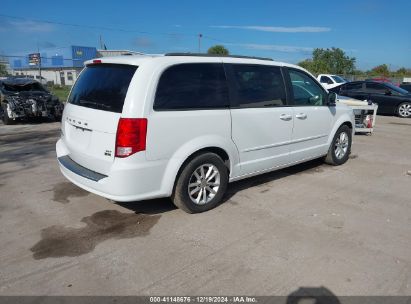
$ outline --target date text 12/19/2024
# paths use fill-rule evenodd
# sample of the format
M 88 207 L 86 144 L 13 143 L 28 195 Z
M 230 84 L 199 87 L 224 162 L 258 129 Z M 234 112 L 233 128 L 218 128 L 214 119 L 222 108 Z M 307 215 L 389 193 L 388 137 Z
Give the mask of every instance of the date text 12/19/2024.
M 229 296 L 231 297 L 223 296 L 154 296 L 149 299 L 150 303 L 256 303 L 257 301 L 255 297 L 243 296 Z

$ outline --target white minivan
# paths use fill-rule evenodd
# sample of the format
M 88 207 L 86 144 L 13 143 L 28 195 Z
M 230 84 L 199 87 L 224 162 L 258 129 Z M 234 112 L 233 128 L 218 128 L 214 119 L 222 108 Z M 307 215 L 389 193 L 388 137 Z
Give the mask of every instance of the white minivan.
M 203 212 L 216 206 L 222 201 L 228 183 L 313 159 L 323 157 L 329 164 L 340 165 L 346 162 L 350 153 L 354 121 L 353 111 L 347 105 L 336 103 L 336 95 L 325 90 L 310 73 L 297 66 L 273 61 L 269 59 L 234 56 L 215 57 L 202 54 L 168 54 L 161 56 L 122 56 L 88 61 L 72 89 L 62 117 L 61 137 L 56 144 L 57 158 L 62 172 L 66 178 L 83 189 L 115 201 L 135 201 L 163 197 L 171 197 L 175 205 L 189 213 Z

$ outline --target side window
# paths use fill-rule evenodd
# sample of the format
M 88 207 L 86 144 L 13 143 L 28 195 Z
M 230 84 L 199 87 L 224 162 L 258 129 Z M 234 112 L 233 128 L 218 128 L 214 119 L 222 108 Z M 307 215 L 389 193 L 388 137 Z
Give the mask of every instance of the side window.
M 294 100 L 294 105 L 319 106 L 326 104 L 326 93 L 310 76 L 303 72 L 295 70 L 289 70 L 289 73 L 291 81 Z
M 227 68 L 231 71 L 231 77 L 232 82 L 234 103 L 242 107 L 267 107 L 282 106 L 286 104 L 286 97 L 285 86 L 280 67 L 260 65 L 236 64 L 226 64 Z
M 223 65 L 218 63 L 196 63 L 194 64 L 183 64 L 175 65 L 164 71 L 160 78 L 158 85 L 153 108 L 156 110 L 172 110 L 228 108 L 229 104 L 228 93 L 228 89 Z
M 320 81 L 322 83 L 333 84 L 333 82 L 329 77 L 325 76 L 321 76 Z
M 362 91 L 362 87 L 363 83 L 362 82 L 356 83 L 349 83 L 344 85 L 344 90 L 351 91 Z
M 376 83 L 366 83 L 366 89 L 367 93 L 371 93 L 384 94 L 387 90 L 388 89 L 384 86 L 380 84 Z

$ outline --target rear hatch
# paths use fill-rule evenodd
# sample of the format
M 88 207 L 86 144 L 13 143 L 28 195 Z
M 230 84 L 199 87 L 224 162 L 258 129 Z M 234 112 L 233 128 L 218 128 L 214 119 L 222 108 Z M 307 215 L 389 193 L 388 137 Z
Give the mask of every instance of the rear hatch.
M 88 66 L 83 70 L 75 84 L 69 96 L 67 105 L 65 108 L 62 123 L 62 138 L 69 151 L 69 157 L 80 165 L 86 168 L 107 175 L 114 160 L 114 155 L 117 126 L 121 114 L 128 89 L 132 78 L 138 66 L 114 64 L 94 64 Z

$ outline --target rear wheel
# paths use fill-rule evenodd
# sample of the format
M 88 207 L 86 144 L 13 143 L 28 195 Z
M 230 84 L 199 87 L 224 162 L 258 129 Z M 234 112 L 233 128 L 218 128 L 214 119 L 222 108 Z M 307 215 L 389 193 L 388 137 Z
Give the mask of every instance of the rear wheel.
M 337 131 L 330 146 L 328 153 L 325 159 L 325 162 L 331 165 L 335 166 L 344 164 L 348 159 L 349 155 L 351 151 L 352 135 L 352 130 L 346 125 L 342 125 Z
M 9 125 L 13 123 L 13 119 L 10 118 L 8 114 L 8 104 L 4 104 L 2 107 L 3 117 L 2 115 L 2 120 L 5 125 Z
M 406 118 L 411 117 L 411 103 L 409 102 L 405 102 L 401 104 L 400 104 L 397 110 L 397 113 L 399 117 Z
M 227 188 L 228 180 L 228 171 L 222 159 L 217 155 L 213 153 L 205 153 L 195 157 L 185 165 L 178 178 L 172 196 L 172 200 L 177 207 L 188 213 L 197 213 L 206 211 L 215 207 L 220 203 Z

